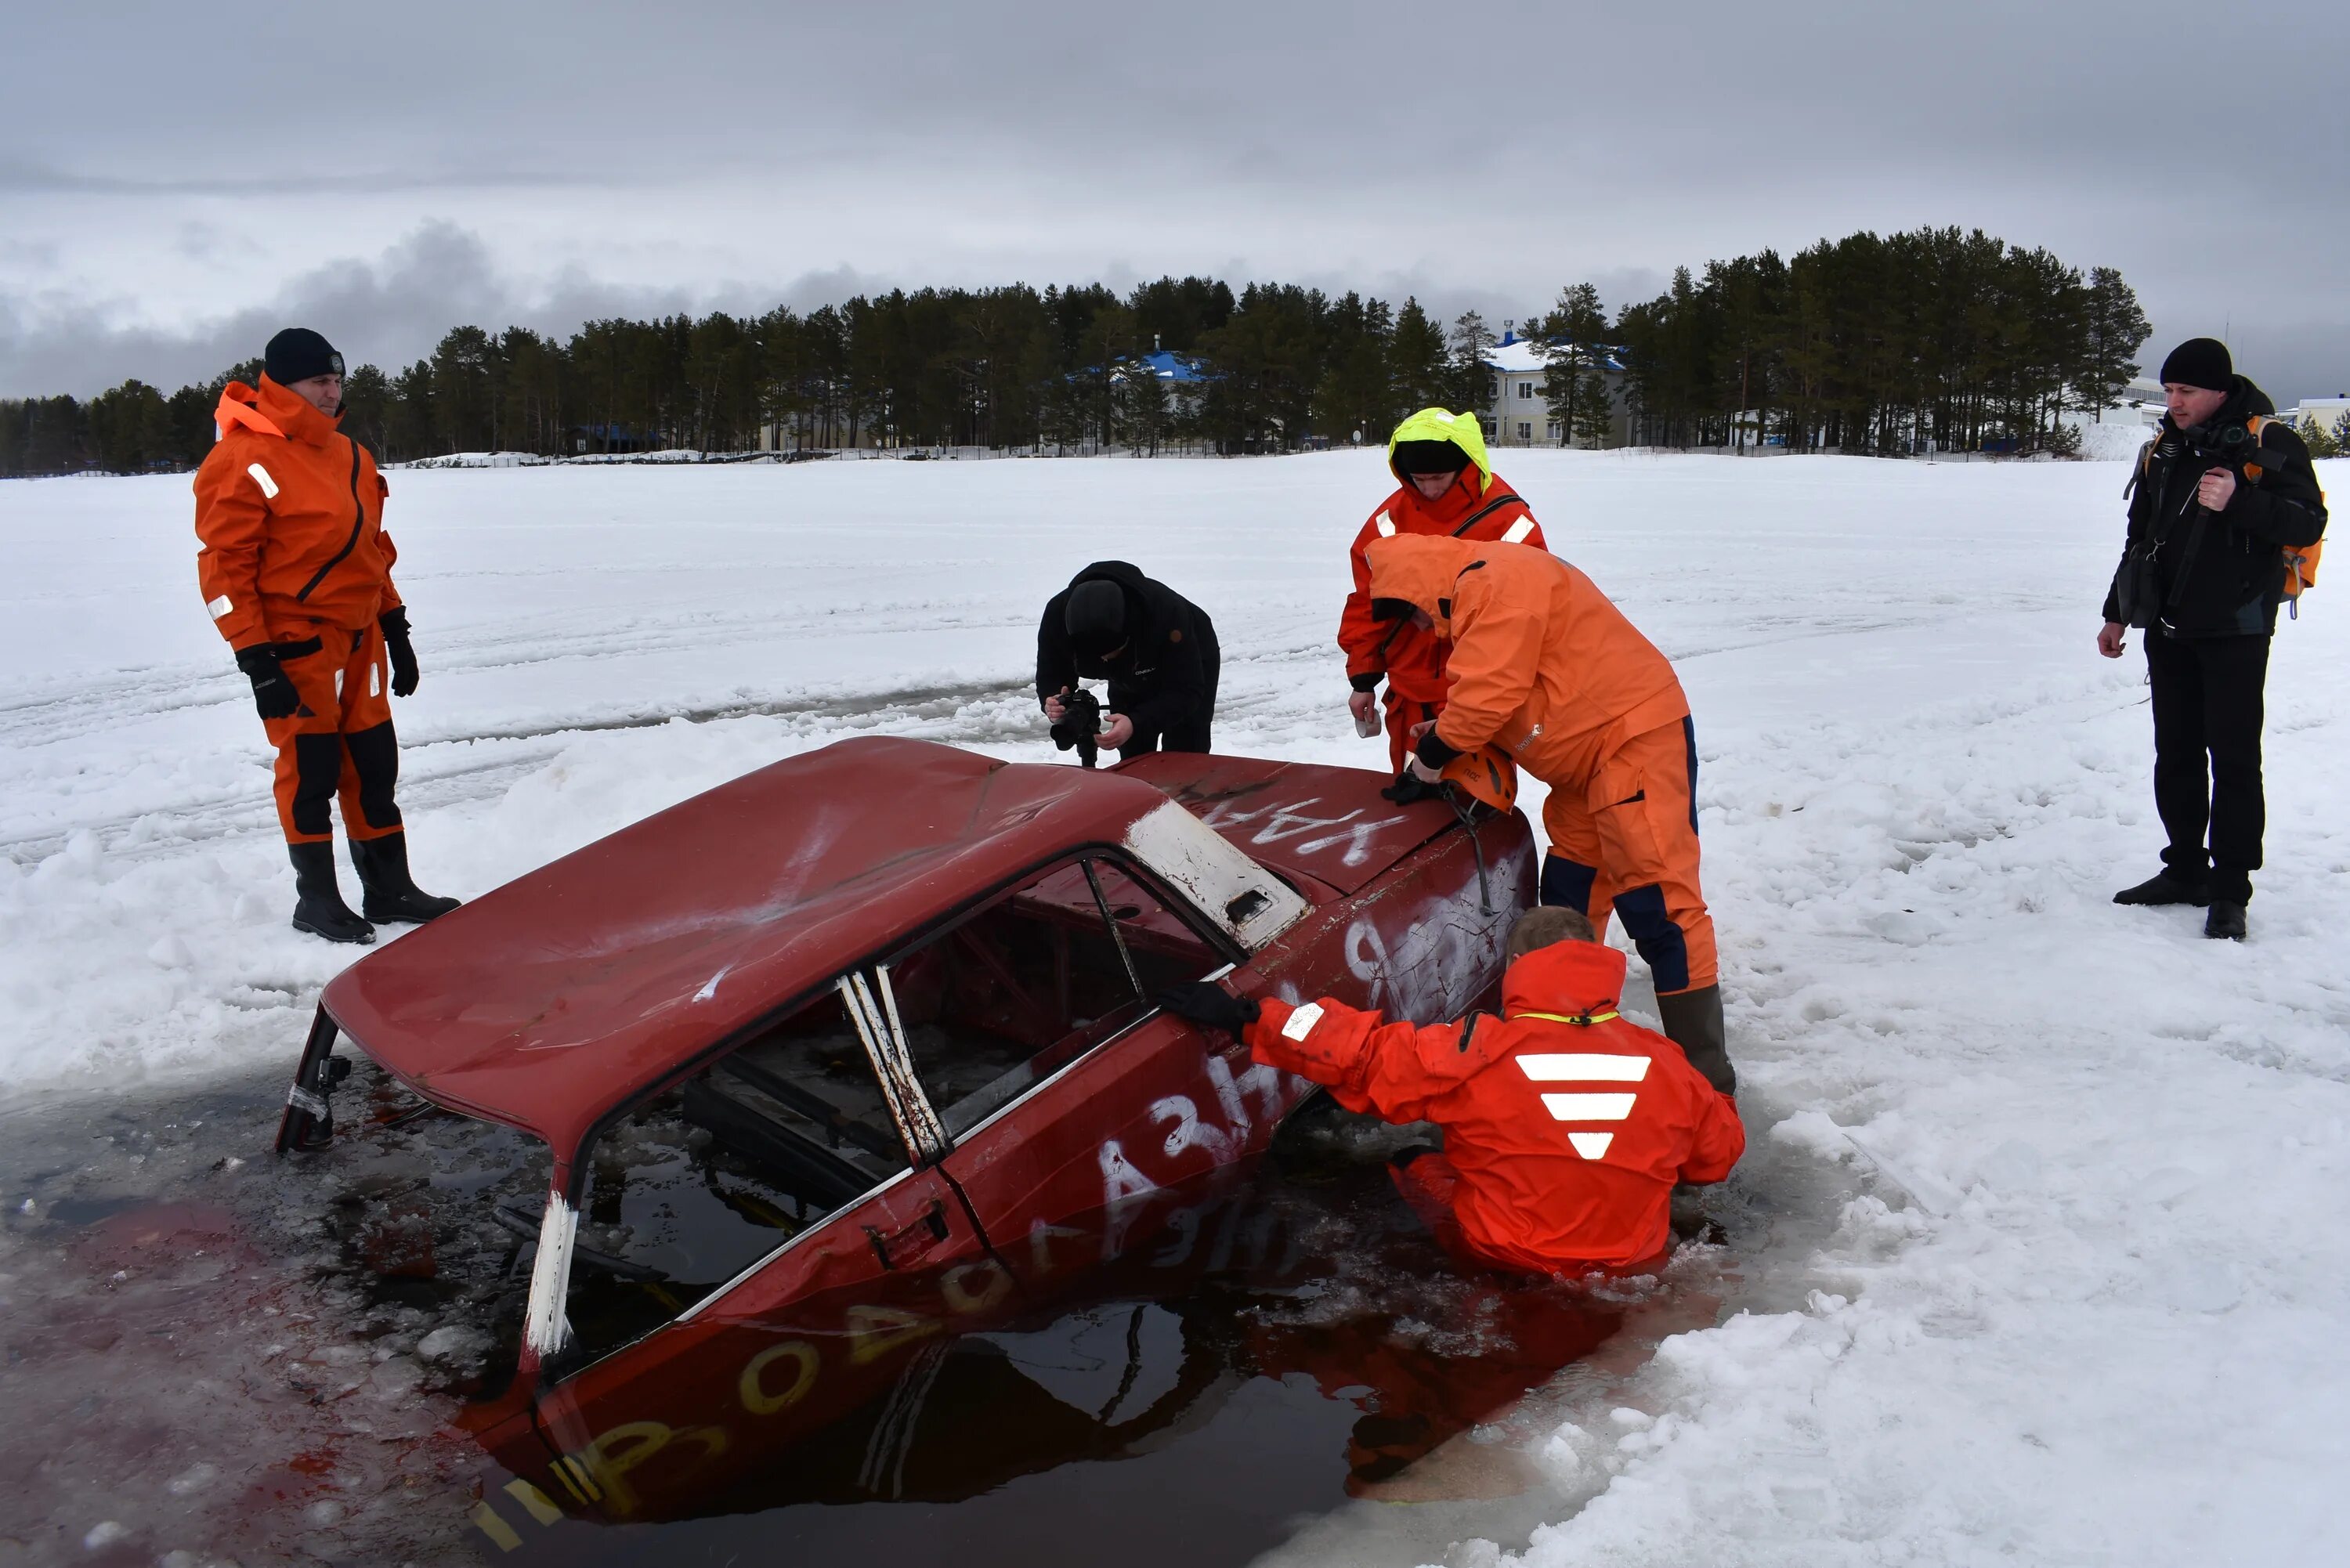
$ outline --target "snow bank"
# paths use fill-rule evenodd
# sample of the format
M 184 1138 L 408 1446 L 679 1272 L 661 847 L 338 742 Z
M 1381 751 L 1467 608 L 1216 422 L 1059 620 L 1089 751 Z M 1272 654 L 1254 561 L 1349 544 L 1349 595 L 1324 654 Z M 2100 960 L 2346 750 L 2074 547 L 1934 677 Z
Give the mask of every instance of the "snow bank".
M 501 451 L 455 453 L 402 463 L 384 465 L 390 471 L 421 471 L 442 469 L 474 469 L 546 466 L 554 460 L 536 453 Z
M 1684 1262 L 1726 1303 L 1637 1365 L 1573 1368 L 1518 1420 L 1545 1485 L 1528 1503 L 1347 1510 L 1305 1531 L 1281 1561 L 1316 1561 L 1541 1564 L 2328 1561 L 2350 1550 L 2331 1491 L 2350 1451 L 2341 1423 L 2350 1271 L 2329 1218 L 2350 1168 L 2350 1000 L 2339 936 L 2349 921 L 2350 616 L 2318 592 L 2275 647 L 2270 746 L 2271 855 L 2244 946 L 2203 942 L 2192 912 L 2116 909 L 2108 894 L 2155 864 L 2142 664 L 2097 659 L 2089 644 L 2120 535 L 2118 485 L 2110 464 L 1742 463 L 1647 454 L 1506 453 L 1558 550 L 1588 569 L 1679 665 L 1697 712 L 1706 851 L 1752 1151 L 1727 1195 L 1730 1247 Z M 395 475 L 390 510 L 426 681 L 399 710 L 416 866 L 426 885 L 467 896 L 704 786 L 847 732 L 923 733 L 1031 760 L 1053 756 L 1024 690 L 1037 606 L 1088 559 L 1129 558 L 1206 604 L 1226 647 L 1222 750 L 1375 763 L 1379 745 L 1352 737 L 1330 633 L 1348 537 L 1387 486 L 1376 452 L 1275 462 L 561 467 Z M 14 595 L 0 694 L 0 1078 L 16 1096 L 291 1061 L 317 988 L 350 954 L 292 934 L 257 722 L 195 598 L 184 479 L 0 484 L 0 562 Z
M 2110 418 L 2103 421 L 2077 421 L 2076 426 L 2082 435 L 2081 459 L 2093 461 L 2126 461 L 2134 459 L 2155 428 L 2152 424 Z

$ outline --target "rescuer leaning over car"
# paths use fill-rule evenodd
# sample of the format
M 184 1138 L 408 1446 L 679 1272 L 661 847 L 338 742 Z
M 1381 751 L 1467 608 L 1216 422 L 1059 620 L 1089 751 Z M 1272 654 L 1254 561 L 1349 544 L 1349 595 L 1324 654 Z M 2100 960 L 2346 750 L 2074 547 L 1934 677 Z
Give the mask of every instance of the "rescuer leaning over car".
M 320 334 L 289 327 L 268 341 L 259 388 L 231 381 L 216 410 L 220 438 L 195 474 L 198 578 L 208 612 L 249 681 L 270 742 L 276 748 L 274 794 L 297 882 L 294 928 L 338 942 L 371 943 L 374 922 L 432 920 L 458 904 L 418 890 L 409 871 L 402 819 L 394 800 L 399 759 L 388 698 L 412 694 L 420 680 L 404 606 L 390 577 L 396 552 L 380 522 L 387 488 L 368 449 L 339 431 L 343 360 Z M 363 894 L 364 919 L 343 902 L 334 867 L 330 807 L 338 797 Z
M 1443 1152 L 1425 1152 L 1395 1168 L 1395 1182 L 1441 1238 L 1479 1262 L 1533 1272 L 1640 1274 L 1660 1267 L 1669 1250 L 1669 1198 L 1675 1184 L 1721 1181 L 1744 1152 L 1744 1132 L 1732 1099 L 1713 1088 L 1670 1039 L 1621 1019 L 1616 1009 L 1627 967 L 1623 954 L 1597 941 L 1586 916 L 1555 905 L 1528 911 L 1511 931 L 1501 1017 L 1472 1013 L 1459 1023 L 1422 1028 L 1324 998 L 1305 1005 L 1234 997 L 1211 982 L 1189 982 L 1160 992 L 1161 1006 L 1201 1025 L 1230 1029 L 1251 1046 L 1254 1060 L 1326 1085 L 1341 1106 L 1399 1124 L 1430 1120 L 1444 1132 Z

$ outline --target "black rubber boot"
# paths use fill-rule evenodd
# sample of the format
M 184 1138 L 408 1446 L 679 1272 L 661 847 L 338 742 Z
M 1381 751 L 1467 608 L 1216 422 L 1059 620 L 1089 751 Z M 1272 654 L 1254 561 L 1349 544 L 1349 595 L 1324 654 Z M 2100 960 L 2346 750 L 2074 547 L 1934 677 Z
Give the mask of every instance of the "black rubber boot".
M 1719 985 L 1662 996 L 1657 999 L 1664 1033 L 1682 1048 L 1688 1060 L 1721 1094 L 1734 1095 L 1736 1086 L 1735 1071 L 1727 1054 L 1724 1019 Z
M 2210 904 L 2203 933 L 2209 939 L 2243 940 L 2247 935 L 2247 912 L 2245 904 L 2215 898 Z
M 371 839 L 350 841 L 351 855 L 364 890 L 363 909 L 369 921 L 381 922 L 425 923 L 460 907 L 460 900 L 427 894 L 416 888 L 408 867 L 404 830 Z
M 336 942 L 371 944 L 376 937 L 371 926 L 352 911 L 344 901 L 338 884 L 331 841 L 288 845 L 288 852 L 296 877 L 297 901 L 291 923 L 296 929 Z
M 2207 905 L 2211 901 L 2209 882 L 2189 879 L 2167 868 L 2146 881 L 2117 892 L 2111 900 L 2116 905 L 2137 906 Z

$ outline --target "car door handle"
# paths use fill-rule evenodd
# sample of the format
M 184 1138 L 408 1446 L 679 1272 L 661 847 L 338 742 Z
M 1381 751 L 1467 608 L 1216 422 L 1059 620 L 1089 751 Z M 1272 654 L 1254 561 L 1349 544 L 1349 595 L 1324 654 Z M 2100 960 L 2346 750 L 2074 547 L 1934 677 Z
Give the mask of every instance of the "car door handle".
M 877 1226 L 868 1225 L 863 1228 L 882 1267 L 889 1271 L 899 1267 L 899 1259 L 908 1253 L 907 1242 L 917 1239 L 917 1232 L 926 1231 L 932 1242 L 947 1241 L 950 1230 L 942 1201 L 934 1199 L 926 1211 L 895 1231 L 886 1232 Z

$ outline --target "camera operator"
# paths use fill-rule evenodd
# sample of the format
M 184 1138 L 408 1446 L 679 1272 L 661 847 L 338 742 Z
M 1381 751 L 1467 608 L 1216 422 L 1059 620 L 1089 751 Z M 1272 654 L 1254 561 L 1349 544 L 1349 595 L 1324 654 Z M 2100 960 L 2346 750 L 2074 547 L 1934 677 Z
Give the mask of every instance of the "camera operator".
M 2306 448 L 2261 389 L 2233 371 L 2228 349 L 2214 338 L 2193 338 L 2173 350 L 2161 369 L 2168 412 L 2141 455 L 2129 495 L 2127 543 L 2105 605 L 2097 649 L 2107 658 L 2120 658 L 2127 628 L 2143 630 L 2155 733 L 2154 794 L 2168 841 L 2158 875 L 2114 895 L 2119 905 L 2207 905 L 2206 937 L 2243 939 L 2252 872 L 2262 866 L 2265 811 L 2261 770 L 2263 691 L 2272 636 L 2287 583 L 2286 553 L 2317 544 L 2327 514 Z
M 1124 562 L 1105 561 L 1087 566 L 1045 607 L 1039 626 L 1036 691 L 1048 720 L 1060 725 L 1067 711 L 1064 702 L 1080 679 L 1107 680 L 1109 689 L 1097 744 L 1117 749 L 1124 761 L 1159 750 L 1208 753 L 1220 666 L 1220 650 L 1210 617 L 1180 595 Z

